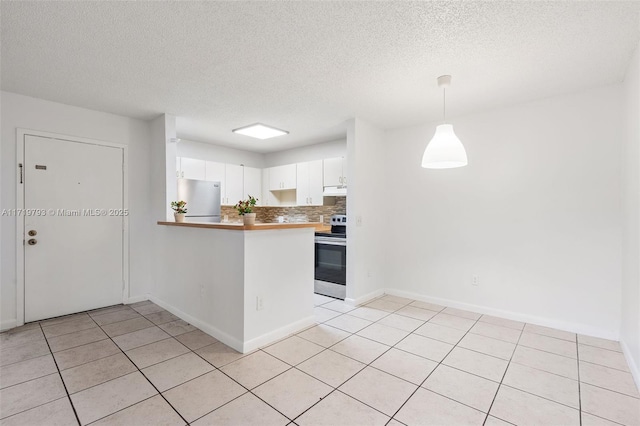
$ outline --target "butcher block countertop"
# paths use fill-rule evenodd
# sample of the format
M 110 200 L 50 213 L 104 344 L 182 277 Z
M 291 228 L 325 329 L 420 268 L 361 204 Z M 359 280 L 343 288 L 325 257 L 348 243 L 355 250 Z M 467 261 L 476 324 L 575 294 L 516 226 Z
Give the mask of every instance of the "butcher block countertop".
M 314 228 L 317 230 L 322 230 L 326 228 L 322 223 L 318 222 L 292 223 L 257 223 L 254 225 L 244 225 L 241 223 L 215 223 L 193 222 L 178 222 L 158 221 L 157 224 L 160 225 L 180 227 L 185 227 L 204 228 L 217 229 L 234 230 L 249 231 L 270 230 L 304 228 Z

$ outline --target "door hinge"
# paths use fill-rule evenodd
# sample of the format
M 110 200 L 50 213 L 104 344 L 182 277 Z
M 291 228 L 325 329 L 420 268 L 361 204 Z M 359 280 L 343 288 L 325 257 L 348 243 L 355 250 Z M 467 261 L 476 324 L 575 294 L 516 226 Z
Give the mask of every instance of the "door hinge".
M 19 163 L 19 168 L 20 180 L 20 184 L 23 184 L 23 164 L 21 163 Z

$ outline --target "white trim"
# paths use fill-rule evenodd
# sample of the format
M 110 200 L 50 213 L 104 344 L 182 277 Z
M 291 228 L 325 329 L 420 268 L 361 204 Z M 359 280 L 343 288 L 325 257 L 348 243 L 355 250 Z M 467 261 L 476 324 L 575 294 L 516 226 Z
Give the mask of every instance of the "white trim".
M 631 351 L 627 344 L 621 339 L 620 343 L 622 350 L 630 370 L 635 382 L 637 388 L 640 392 L 640 368 L 636 362 L 636 361 L 632 355 Z
M 316 324 L 315 316 L 308 317 L 262 335 L 245 342 L 244 341 L 242 353 L 246 353 L 273 343 L 282 338 L 296 333 Z
M 387 288 L 384 293 L 387 294 L 437 304 L 448 307 L 453 307 L 483 314 L 491 315 L 522 322 L 549 327 L 557 329 L 610 340 L 619 340 L 619 333 L 609 330 L 583 324 L 562 321 L 538 316 L 530 315 L 478 305 L 455 301 L 450 299 L 445 299 L 427 296 L 411 292 Z
M 351 306 L 357 306 L 363 304 L 381 296 L 385 294 L 385 289 L 380 289 L 366 295 L 355 298 L 345 298 L 344 301 L 347 304 Z
M 56 133 L 17 128 L 16 132 L 16 208 L 24 208 L 24 186 L 19 180 L 20 169 L 19 164 L 23 165 L 22 171 L 24 177 L 24 152 L 25 136 L 27 135 L 73 142 L 117 148 L 122 149 L 123 157 L 122 183 L 123 187 L 123 209 L 128 209 L 129 185 L 128 162 L 128 145 L 87 138 L 64 135 Z M 16 219 L 16 319 L 12 320 L 16 326 L 24 325 L 25 313 L 24 286 L 24 216 L 17 214 Z M 123 275 L 124 287 L 122 293 L 122 303 L 126 301 L 130 292 L 129 271 L 129 216 L 123 216 Z
M 0 331 L 3 331 L 11 329 L 17 327 L 17 321 L 15 320 L 6 320 L 8 321 L 4 321 L 0 322 Z
M 142 294 L 144 295 L 140 295 L 126 298 L 122 303 L 126 305 L 145 301 L 150 300 L 150 295 L 148 294 Z
M 243 352 L 243 342 L 223 332 L 216 328 L 185 313 L 162 300 L 152 295 L 149 295 L 149 300 L 180 318 L 196 327 L 239 352 Z

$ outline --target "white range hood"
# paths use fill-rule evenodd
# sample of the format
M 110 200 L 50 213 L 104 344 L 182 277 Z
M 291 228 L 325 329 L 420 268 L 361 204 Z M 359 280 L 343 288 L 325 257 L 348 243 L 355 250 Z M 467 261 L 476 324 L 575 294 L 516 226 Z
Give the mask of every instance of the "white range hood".
M 324 196 L 346 196 L 347 194 L 347 188 L 345 187 L 324 187 L 323 197 Z

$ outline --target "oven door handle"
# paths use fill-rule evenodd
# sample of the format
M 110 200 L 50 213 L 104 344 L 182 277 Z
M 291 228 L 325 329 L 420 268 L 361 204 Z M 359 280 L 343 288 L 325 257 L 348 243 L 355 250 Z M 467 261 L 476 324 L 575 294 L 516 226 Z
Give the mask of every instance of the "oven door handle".
M 316 241 L 315 244 L 320 245 L 343 246 L 347 247 L 346 246 L 346 241 L 326 241 L 322 240 L 324 241 Z

